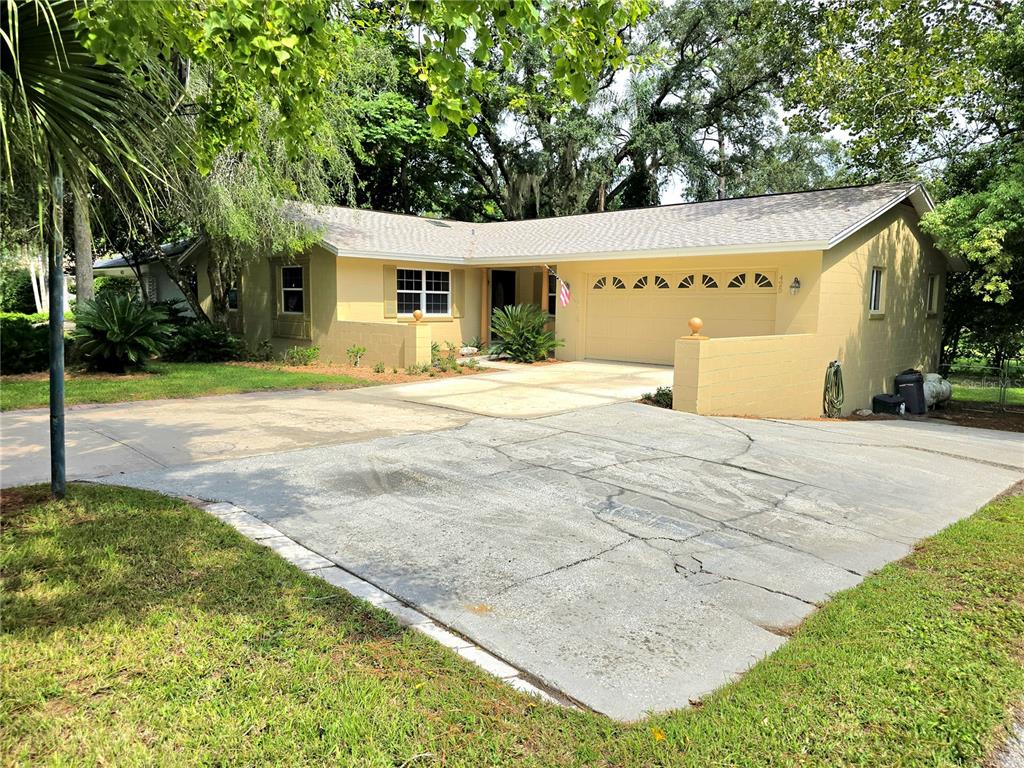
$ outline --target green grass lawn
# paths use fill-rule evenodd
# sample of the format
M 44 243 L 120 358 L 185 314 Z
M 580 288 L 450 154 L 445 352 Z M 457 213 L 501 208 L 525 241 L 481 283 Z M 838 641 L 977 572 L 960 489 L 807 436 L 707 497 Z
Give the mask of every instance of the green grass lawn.
M 999 400 L 999 388 L 994 386 L 990 387 L 980 386 L 966 386 L 962 384 L 952 384 L 952 399 L 957 402 L 986 404 L 996 404 Z M 1024 388 L 1016 387 L 1007 388 L 1006 405 L 1024 406 Z
M 203 512 L 157 494 L 108 487 L 73 485 L 66 503 L 48 503 L 40 486 L 4 492 L 2 559 L 4 612 L 0 648 L 0 754 L 8 764 L 226 765 L 483 766 L 487 765 L 714 766 L 852 765 L 949 766 L 977 763 L 1024 692 L 1024 496 L 1003 499 L 925 542 L 911 555 L 832 600 L 800 628 L 786 645 L 698 707 L 629 724 L 538 702 L 507 687 L 423 636 L 401 628 L 385 614 L 301 572 Z
M 128 376 L 99 376 L 79 375 L 70 377 L 66 382 L 66 404 L 104 403 L 165 398 L 179 398 L 267 390 L 291 389 L 313 387 L 345 387 L 366 386 L 369 382 L 343 375 L 311 372 L 297 372 L 265 367 L 208 363 L 154 363 L 145 373 Z M 2 377 L 0 381 L 0 410 L 4 411 L 25 408 L 46 406 L 48 402 L 48 383 L 46 378 Z

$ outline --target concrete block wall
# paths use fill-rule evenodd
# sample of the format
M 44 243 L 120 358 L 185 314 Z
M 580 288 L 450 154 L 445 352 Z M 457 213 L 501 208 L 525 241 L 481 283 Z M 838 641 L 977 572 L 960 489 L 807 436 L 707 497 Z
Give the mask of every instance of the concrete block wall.
M 821 415 L 824 374 L 829 361 L 827 351 L 815 334 L 782 335 L 716 338 L 682 337 L 676 341 L 674 370 L 673 407 L 677 410 L 707 415 L 752 416 L 770 418 L 813 418 Z
M 346 350 L 353 345 L 365 347 L 366 351 L 362 364 L 371 366 L 379 362 L 390 368 L 403 368 L 410 365 L 429 363 L 431 359 L 431 329 L 428 323 L 403 323 L 334 321 L 327 333 L 318 339 L 321 349 L 320 359 L 331 362 L 347 362 Z
M 843 365 L 846 402 L 843 412 L 870 407 L 873 394 L 893 391 L 893 377 L 904 369 L 916 368 L 926 372 L 936 371 L 941 344 L 942 312 L 929 313 L 926 304 L 929 275 L 938 275 L 941 297 L 946 277 L 946 260 L 920 231 L 913 210 L 901 205 L 824 255 L 823 264 L 819 332 L 828 350 L 829 359 L 840 359 Z M 881 313 L 869 312 L 870 273 L 874 266 L 884 269 Z

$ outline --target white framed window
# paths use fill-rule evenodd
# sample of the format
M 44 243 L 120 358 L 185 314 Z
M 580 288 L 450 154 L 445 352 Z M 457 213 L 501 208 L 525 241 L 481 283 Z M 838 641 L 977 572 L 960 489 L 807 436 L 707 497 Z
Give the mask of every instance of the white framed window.
M 884 269 L 881 267 L 872 267 L 870 275 L 870 280 L 869 301 L 868 305 L 870 314 L 880 314 L 883 312 L 884 288 Z
M 927 282 L 926 311 L 928 315 L 938 315 L 940 293 L 939 292 L 939 274 L 929 274 Z
M 232 282 L 229 287 L 227 293 L 227 309 L 230 311 L 237 311 L 239 307 L 239 291 L 237 282 Z
M 298 265 L 289 265 L 280 267 L 281 285 L 281 300 L 282 314 L 303 314 L 305 309 L 304 282 L 303 267 Z
M 441 270 L 399 269 L 397 271 L 397 311 L 399 315 L 410 315 L 417 309 L 421 310 L 425 316 L 447 316 L 451 314 L 451 285 L 450 272 Z

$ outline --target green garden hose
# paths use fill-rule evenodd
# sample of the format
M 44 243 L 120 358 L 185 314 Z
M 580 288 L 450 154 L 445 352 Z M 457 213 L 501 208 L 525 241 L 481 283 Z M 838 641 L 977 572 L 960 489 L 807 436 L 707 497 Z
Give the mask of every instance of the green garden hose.
M 841 417 L 841 411 L 844 400 L 844 394 L 841 365 L 837 359 L 828 364 L 825 376 L 823 399 L 823 409 L 825 417 L 836 418 Z

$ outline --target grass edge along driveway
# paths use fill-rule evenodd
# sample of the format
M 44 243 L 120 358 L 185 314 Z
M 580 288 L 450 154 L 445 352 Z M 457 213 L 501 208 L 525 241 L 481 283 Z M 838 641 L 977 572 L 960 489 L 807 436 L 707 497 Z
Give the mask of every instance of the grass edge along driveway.
M 0 753 L 9 764 L 115 762 L 120 765 L 223 763 L 384 765 L 695 765 L 959 765 L 977 763 L 999 737 L 1011 707 L 1024 693 L 1024 496 L 1007 497 L 925 541 L 911 554 L 836 597 L 806 621 L 785 646 L 697 706 L 628 725 L 546 704 L 513 691 L 422 635 L 401 628 L 389 616 L 297 569 L 213 518 L 181 502 L 145 491 L 73 484 L 67 502 L 51 503 L 39 485 L 4 493 L 2 554 L 4 617 L 0 647 Z
M 310 388 L 349 388 L 369 385 L 374 383 L 346 375 L 287 370 L 239 364 L 205 363 L 153 363 L 142 373 L 125 376 L 81 374 L 69 377 L 65 384 L 65 401 L 67 405 L 91 403 L 110 403 L 169 398 L 183 398 L 259 391 Z M 2 377 L 0 388 L 0 411 L 46 406 L 48 402 L 48 382 L 45 377 L 19 377 Z

